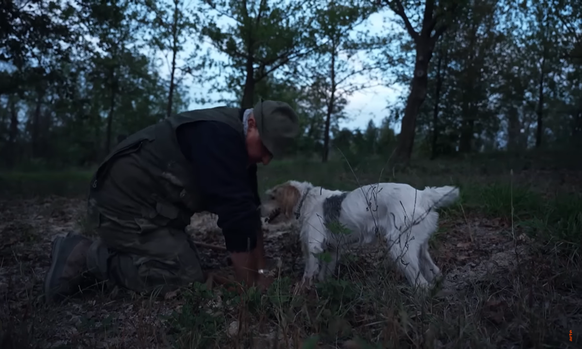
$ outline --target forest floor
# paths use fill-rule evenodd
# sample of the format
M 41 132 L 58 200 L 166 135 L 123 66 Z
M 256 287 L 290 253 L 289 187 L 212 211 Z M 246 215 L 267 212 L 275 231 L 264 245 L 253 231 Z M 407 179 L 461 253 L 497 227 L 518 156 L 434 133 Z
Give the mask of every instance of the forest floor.
M 288 179 L 308 180 L 327 187 L 345 189 L 376 180 L 406 182 L 417 186 L 451 184 L 460 185 L 462 196 L 459 203 L 441 211 L 440 228 L 431 241 L 431 255 L 444 274 L 444 282 L 428 297 L 417 297 L 387 259 L 384 246 L 374 246 L 352 251 L 342 259 L 336 278 L 316 285 L 313 292 L 293 295 L 291 286 L 301 277 L 303 266 L 296 225 L 291 222 L 265 226 L 266 255 L 282 259 L 280 275 L 266 295 L 251 292 L 241 295 L 220 287 L 209 290 L 198 284 L 158 297 L 119 290 L 112 292 L 88 290 L 57 304 L 45 305 L 42 293 L 43 278 L 49 266 L 51 241 L 57 236 L 81 229 L 86 200 L 82 194 L 66 193 L 37 176 L 25 180 L 23 175 L 0 175 L 0 185 L 12 187 L 0 202 L 0 348 L 388 348 L 574 348 L 582 345 L 582 278 L 580 252 L 582 236 L 582 172 L 579 168 L 532 166 L 511 160 L 514 173 L 482 163 L 467 170 L 468 164 L 456 159 L 455 164 L 433 162 L 398 173 L 380 174 L 379 165 L 363 161 L 350 167 L 303 162 L 272 163 L 273 169 L 260 169 L 261 190 Z M 188 231 L 196 240 L 223 246 L 223 238 L 214 216 L 204 213 L 194 216 Z M 207 249 L 199 249 L 205 269 L 230 274 L 225 252 Z M 35 193 L 34 184 L 47 190 L 37 195 L 16 195 L 13 188 L 27 188 Z M 59 175 L 59 181 L 72 184 Z

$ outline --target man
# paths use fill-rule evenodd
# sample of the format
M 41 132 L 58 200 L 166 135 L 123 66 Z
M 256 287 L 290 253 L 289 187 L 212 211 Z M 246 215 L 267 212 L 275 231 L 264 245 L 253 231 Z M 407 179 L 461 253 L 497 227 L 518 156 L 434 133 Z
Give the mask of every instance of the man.
M 45 296 L 47 301 L 77 292 L 85 276 L 139 292 L 150 292 L 156 290 L 161 294 L 194 281 L 203 282 L 204 277 L 195 247 L 185 230 L 195 212 L 208 211 L 218 215 L 218 226 L 222 229 L 238 282 L 265 288 L 271 281 L 266 275 L 264 249 L 259 209 L 260 203 L 257 185 L 256 164 L 260 162 L 266 165 L 292 142 L 299 132 L 298 118 L 290 106 L 283 102 L 262 101 L 249 110 L 221 107 L 191 111 L 173 116 L 131 135 L 118 144 L 96 171 L 90 185 L 88 218 L 100 238 L 95 241 L 76 233 L 56 238 L 52 245 L 51 265 L 45 279 Z

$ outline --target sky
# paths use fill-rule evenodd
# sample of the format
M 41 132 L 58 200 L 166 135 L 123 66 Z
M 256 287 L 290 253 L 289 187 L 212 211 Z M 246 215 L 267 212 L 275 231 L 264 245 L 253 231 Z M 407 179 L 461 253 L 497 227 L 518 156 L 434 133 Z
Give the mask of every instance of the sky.
M 373 119 L 377 126 L 380 124 L 383 118 L 389 115 L 388 106 L 396 101 L 400 94 L 406 91 L 406 86 L 377 86 L 361 91 L 356 92 L 348 98 L 348 104 L 345 110 L 349 120 L 343 120 L 339 126 L 354 129 L 358 128 L 365 129 L 370 119 Z M 368 20 L 361 25 L 358 29 L 369 29 L 372 34 L 379 34 L 386 28 L 385 17 L 392 15 L 386 11 L 381 12 L 373 14 Z M 188 109 L 212 107 L 208 104 L 199 104 L 194 101 L 195 95 L 209 88 L 209 83 L 208 86 L 193 86 L 189 89 L 191 101 Z M 169 65 L 165 64 L 160 68 L 162 76 L 169 76 Z M 223 60 L 226 58 L 221 54 L 213 50 L 213 55 L 218 60 Z M 229 19 L 220 19 L 217 24 L 221 26 L 229 24 Z M 392 126 L 397 134 L 400 130 L 400 122 Z M 186 53 L 192 50 L 192 46 L 186 44 L 184 48 Z M 209 99 L 213 99 L 219 96 L 218 94 L 211 94 Z M 190 79 L 184 78 L 184 84 L 188 84 Z M 203 44 L 209 48 L 210 44 Z M 163 61 L 169 61 L 165 57 Z

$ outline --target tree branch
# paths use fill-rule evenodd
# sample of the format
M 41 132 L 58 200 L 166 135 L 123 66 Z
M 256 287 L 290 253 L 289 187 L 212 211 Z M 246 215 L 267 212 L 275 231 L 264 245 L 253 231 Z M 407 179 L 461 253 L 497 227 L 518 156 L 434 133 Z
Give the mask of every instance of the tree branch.
M 393 12 L 402 18 L 405 24 L 406 29 L 411 37 L 416 41 L 418 39 L 419 35 L 414 29 L 407 16 L 401 1 L 400 0 L 396 0 L 390 4 L 394 4 L 392 6 L 388 6 L 393 10 Z
M 266 5 L 266 0 L 261 0 L 259 6 L 258 15 L 257 13 L 256 24 L 258 28 L 263 12 L 264 7 L 265 8 L 267 4 Z
M 239 22 L 238 18 L 235 17 L 225 12 L 218 9 L 216 5 L 216 4 L 213 3 L 213 1 L 207 0 L 203 1 L 214 10 L 221 16 L 223 16 L 231 19 L 237 22 Z
M 434 8 L 434 0 L 425 0 L 425 6 L 423 16 L 423 29 L 426 28 L 428 29 L 432 26 L 436 25 L 436 18 L 433 18 Z M 429 30 L 427 35 L 430 35 L 431 30 Z

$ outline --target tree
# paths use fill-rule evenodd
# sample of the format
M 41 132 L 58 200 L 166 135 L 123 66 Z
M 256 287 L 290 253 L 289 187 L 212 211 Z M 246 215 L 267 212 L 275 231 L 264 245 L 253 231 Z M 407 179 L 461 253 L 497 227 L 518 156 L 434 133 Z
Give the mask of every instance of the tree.
M 201 48 L 200 41 L 191 39 L 197 34 L 197 24 L 199 21 L 198 15 L 190 12 L 190 4 L 183 0 L 173 0 L 169 3 L 163 2 L 163 3 L 146 0 L 146 9 L 150 10 L 153 14 L 153 18 L 146 24 L 150 25 L 152 32 L 150 40 L 155 47 L 162 51 L 169 51 L 170 59 L 169 65 L 170 71 L 166 111 L 165 114 L 167 118 L 175 112 L 174 103 L 175 91 L 180 84 L 182 79 L 186 73 L 194 74 L 198 75 L 201 67 L 196 65 L 194 61 Z M 180 55 L 184 50 L 184 44 L 188 42 L 194 45 L 188 56 L 187 61 L 182 67 L 179 63 Z
M 356 39 L 349 38 L 356 27 L 368 18 L 375 9 L 371 7 L 367 7 L 358 1 L 350 0 L 346 1 L 332 1 L 315 11 L 315 25 L 311 35 L 314 41 L 318 43 L 314 59 L 305 66 L 305 79 L 311 82 L 310 90 L 322 99 L 324 121 L 322 162 L 327 162 L 329 153 L 330 131 L 333 123 L 338 121 L 343 117 L 342 110 L 347 101 L 347 97 L 359 90 L 370 86 L 366 84 L 358 83 L 353 79 L 365 72 L 372 72 L 376 66 L 364 62 L 359 67 L 355 62 L 361 52 L 375 44 L 360 37 Z
M 308 36 L 311 19 L 309 10 L 313 1 L 291 2 L 285 1 L 271 2 L 267 0 L 216 1 L 205 0 L 199 12 L 208 14 L 202 26 L 202 36 L 210 41 L 212 46 L 227 57 L 227 62 L 218 62 L 208 56 L 204 66 L 207 72 L 214 66 L 218 66 L 221 79 L 226 77 L 226 83 L 217 80 L 211 91 L 234 93 L 239 105 L 244 108 L 251 108 L 258 99 L 255 93 L 256 84 L 286 66 L 292 71 L 297 60 L 307 55 L 314 48 L 308 45 Z M 230 19 L 234 24 L 219 28 L 219 16 Z M 202 79 L 215 78 L 216 74 L 212 77 L 206 75 Z M 212 16 L 212 12 L 219 15 Z
M 389 7 L 403 22 L 404 27 L 414 43 L 415 61 L 412 79 L 410 85 L 410 92 L 407 100 L 406 106 L 394 159 L 405 164 L 409 163 L 413 148 L 415 135 L 416 119 L 420 108 L 425 100 L 427 92 L 427 74 L 430 61 L 432 57 L 435 45 L 439 39 L 447 29 L 451 17 L 454 13 L 458 6 L 458 2 L 454 1 L 450 2 L 442 1 L 437 4 L 435 0 L 425 0 L 423 13 L 421 18 L 420 31 L 415 30 L 406 12 L 405 7 L 411 7 L 412 3 L 399 0 L 387 0 L 386 3 Z
M 107 102 L 108 109 L 106 121 L 106 130 L 105 153 L 109 152 L 111 146 L 113 122 L 117 104 L 121 94 L 120 83 L 120 76 L 124 67 L 124 59 L 130 56 L 129 50 L 138 50 L 140 46 L 135 38 L 142 27 L 139 16 L 144 15 L 132 0 L 111 1 L 107 0 L 92 0 L 83 2 L 83 18 L 86 24 L 87 34 L 99 39 L 95 49 L 93 63 L 99 69 L 94 69 L 90 78 L 94 85 L 101 84 L 106 87 L 108 97 Z M 94 115 L 100 119 L 99 114 Z

